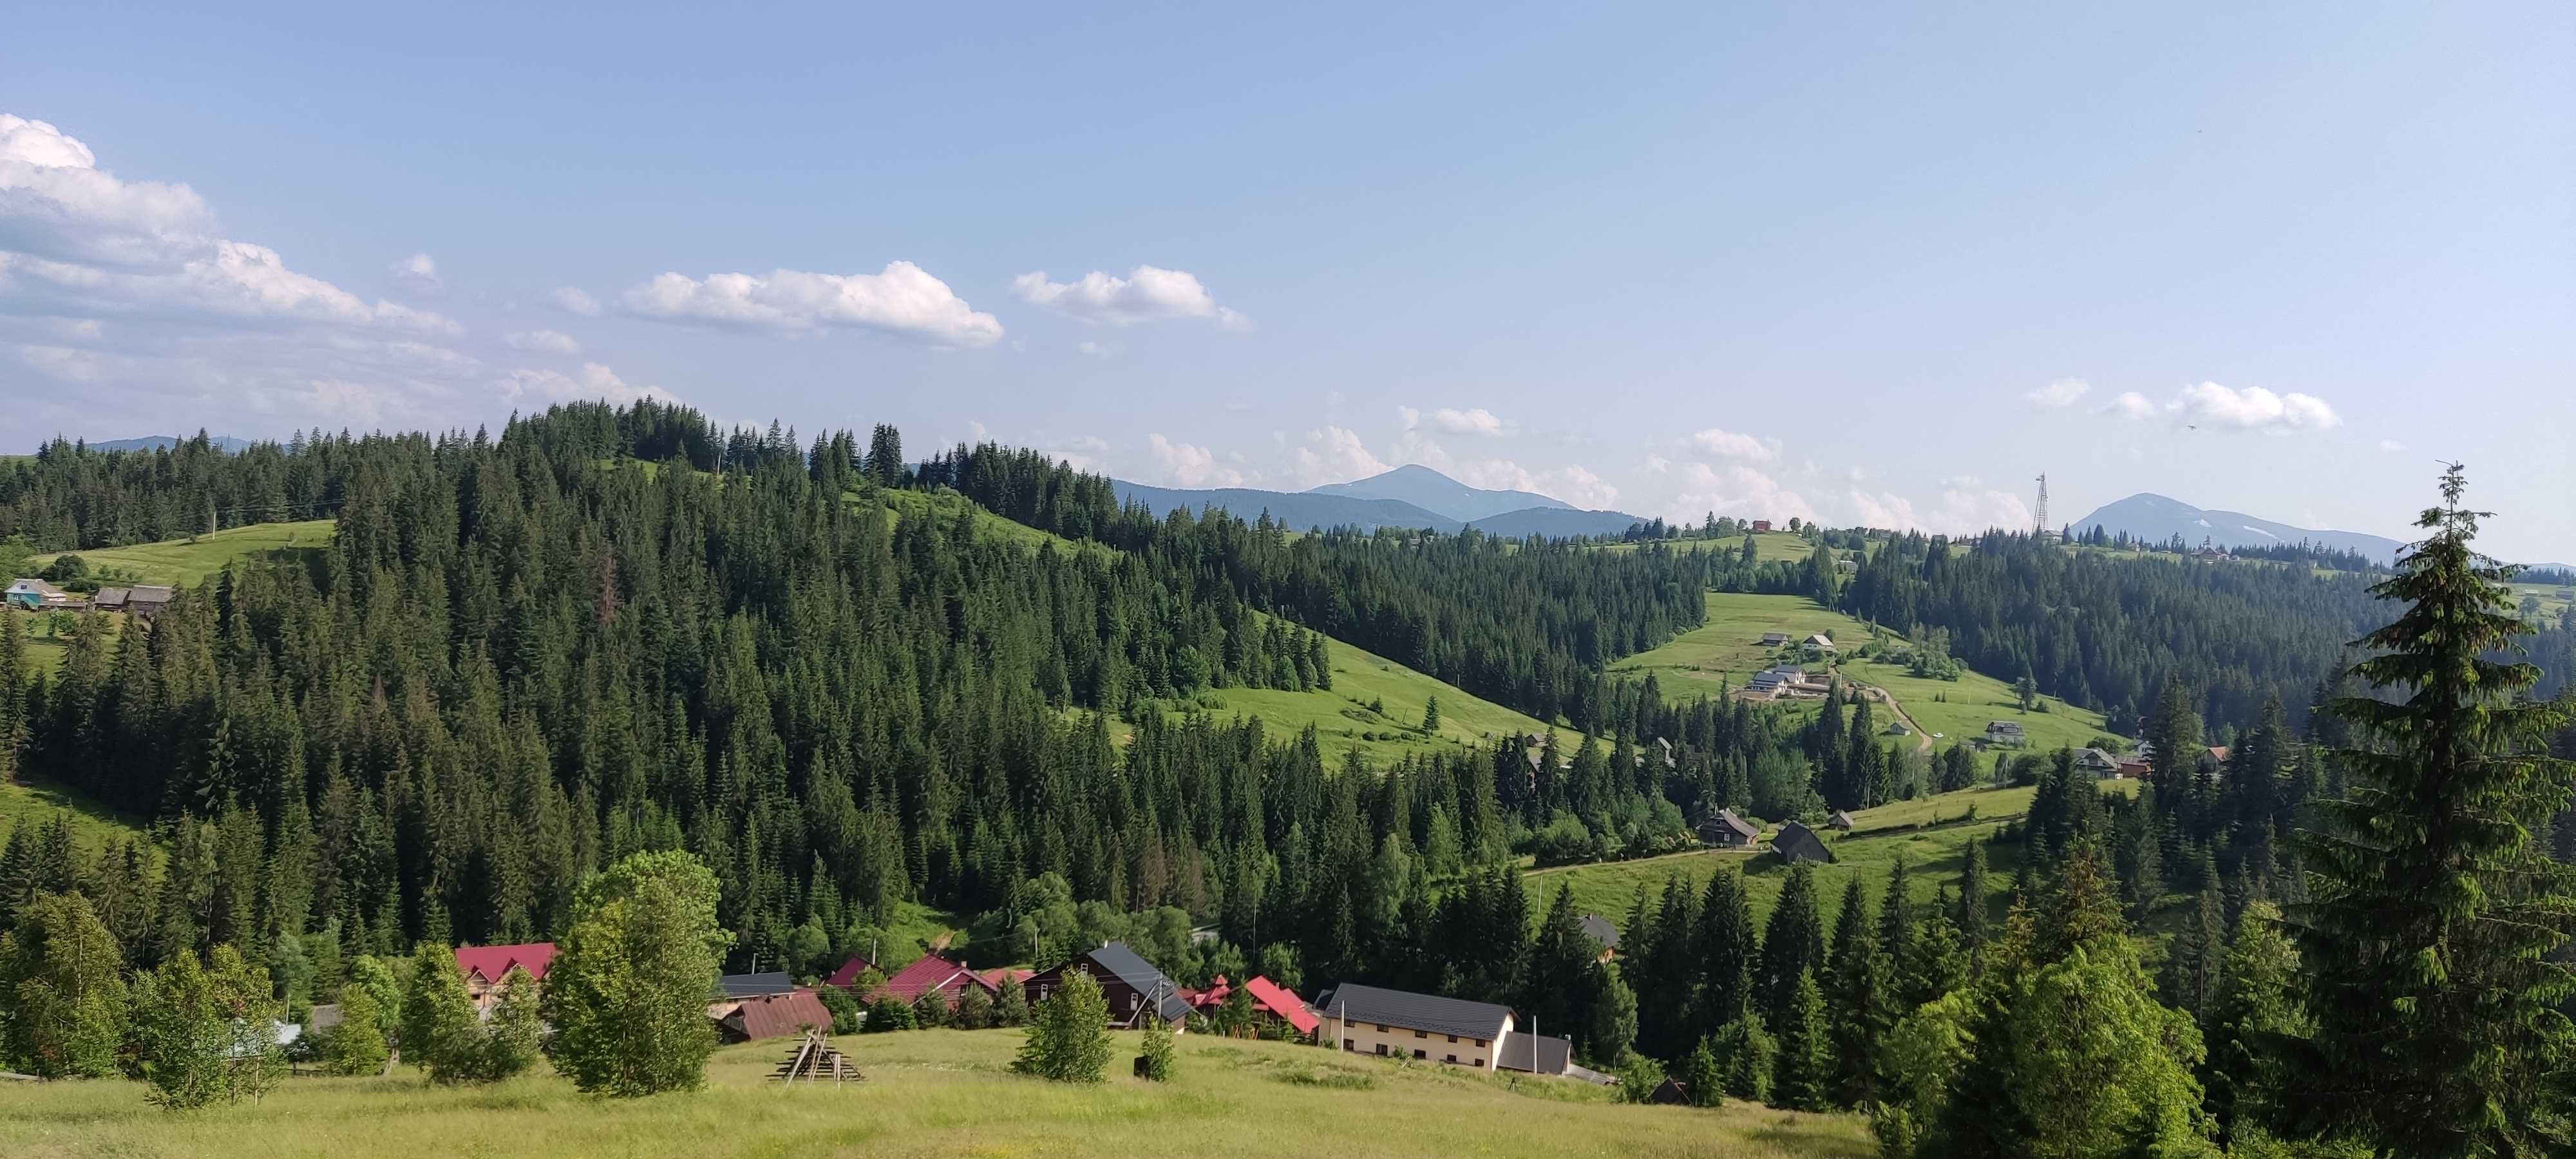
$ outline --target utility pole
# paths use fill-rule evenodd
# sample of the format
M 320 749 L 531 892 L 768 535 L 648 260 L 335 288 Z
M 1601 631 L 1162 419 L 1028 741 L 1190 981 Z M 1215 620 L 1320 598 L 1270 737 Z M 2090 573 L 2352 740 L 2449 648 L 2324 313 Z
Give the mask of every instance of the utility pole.
M 2035 515 L 2034 532 L 2037 537 L 2044 539 L 2050 535 L 2050 524 L 2048 514 L 2048 496 L 2046 476 L 2043 472 L 2037 479 L 2038 487 Z

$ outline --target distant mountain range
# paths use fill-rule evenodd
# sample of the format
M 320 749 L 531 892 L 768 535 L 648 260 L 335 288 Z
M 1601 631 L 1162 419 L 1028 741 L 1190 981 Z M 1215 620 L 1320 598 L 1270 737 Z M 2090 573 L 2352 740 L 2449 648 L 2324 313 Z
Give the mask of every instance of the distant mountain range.
M 2398 540 L 2364 533 L 2301 528 L 2233 511 L 2201 509 L 2161 495 L 2141 493 L 2102 507 L 2071 525 L 2079 535 L 2099 526 L 2110 533 L 2160 543 L 2179 535 L 2188 546 L 2197 547 L 2204 541 L 2225 549 L 2296 544 L 2303 541 L 2325 548 L 2353 551 L 2383 563 L 2392 563 L 2402 545 Z
M 147 436 L 142 437 L 90 442 L 86 444 L 91 450 L 106 451 L 144 451 L 166 449 L 177 445 L 186 440 L 171 436 Z M 251 440 L 222 436 L 210 437 L 209 442 L 215 449 L 229 453 L 243 451 L 253 445 Z
M 1620 512 L 1582 510 L 1555 499 L 1530 492 L 1473 488 L 1430 468 L 1411 464 L 1365 479 L 1296 492 L 1234 488 L 1193 490 L 1156 487 L 1112 480 L 1119 500 L 1141 502 L 1158 514 L 1216 506 L 1248 521 L 1266 510 L 1274 520 L 1294 529 L 1351 527 L 1369 532 L 1383 527 L 1423 529 L 1454 533 L 1470 526 L 1490 535 L 1516 539 L 1535 534 L 1550 537 L 1619 535 L 1643 519 Z

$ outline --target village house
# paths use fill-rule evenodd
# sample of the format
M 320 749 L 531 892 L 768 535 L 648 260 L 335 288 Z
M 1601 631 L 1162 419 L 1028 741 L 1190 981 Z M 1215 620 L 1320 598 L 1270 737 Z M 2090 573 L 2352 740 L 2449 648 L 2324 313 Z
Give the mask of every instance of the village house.
M 148 619 L 160 612 L 175 598 L 176 589 L 170 586 L 152 585 L 139 585 L 120 589 L 122 593 L 117 610 Z M 102 594 L 111 589 L 101 589 Z
M 1828 653 L 1836 652 L 1836 647 L 1833 641 L 1822 633 L 1809 635 L 1801 644 L 1805 647 Z
M 877 969 L 875 965 L 862 956 L 852 955 L 826 978 L 825 984 L 853 994 L 859 980 L 864 974 Z
M 498 946 L 460 947 L 454 951 L 468 993 L 479 1012 L 488 1013 L 500 1000 L 499 987 L 512 966 L 522 967 L 533 981 L 542 984 L 556 950 L 554 943 L 527 943 Z
M 2215 778 L 2224 776 L 2231 751 L 2229 746 L 2210 746 L 2198 755 L 2195 761 L 2197 771 Z
M 1751 521 L 1751 530 L 1756 533 L 1765 533 L 1773 530 L 1773 523 L 1769 520 L 1758 519 Z
M 1854 828 L 1854 820 L 1848 812 L 1843 810 L 1835 810 L 1829 816 L 1828 821 L 1829 827 L 1839 831 L 1848 831 Z
M 1989 722 L 1985 730 L 1984 740 L 1987 744 L 2019 747 L 2026 742 L 2025 728 L 2018 722 L 1995 720 Z
M 1700 823 L 1696 830 L 1703 843 L 1722 848 L 1742 848 L 1750 846 L 1758 835 L 1758 830 L 1730 809 L 1722 809 Z
M 2078 770 L 2093 775 L 2099 779 L 2114 779 L 2122 776 L 2120 759 L 2107 751 L 2096 747 L 2088 747 L 2075 751 L 2075 762 Z
M 1579 923 L 1583 933 L 1601 947 L 1599 960 L 1607 961 L 1614 957 L 1622 939 L 1620 932 L 1616 926 L 1601 916 L 1587 913 L 1581 916 Z
M 2145 779 L 2153 776 L 2153 768 L 2149 761 L 2133 756 L 2120 760 L 2117 777 L 2129 779 Z
M 0 595 L 10 605 L 22 610 L 68 609 L 79 604 L 78 598 L 39 578 L 17 578 Z
M 1787 644 L 1790 638 L 1787 632 L 1780 631 L 1771 631 L 1763 633 L 1759 642 L 1766 647 L 1778 647 Z
M 1023 983 L 1025 1000 L 1033 1007 L 1062 985 L 1070 970 L 1089 974 L 1104 993 L 1111 1025 L 1126 1028 L 1142 1027 L 1144 1018 L 1155 1015 L 1178 1030 L 1192 1008 L 1176 983 L 1124 944 L 1112 941 L 1047 970 L 1032 975 Z
M 934 954 L 926 954 L 891 975 L 874 993 L 860 996 L 868 1000 L 889 997 L 907 1004 L 917 1003 L 925 994 L 936 992 L 953 1008 L 969 988 L 982 989 L 988 996 L 998 996 L 998 986 L 962 964 Z
M 1770 848 L 1789 864 L 1803 862 L 1831 863 L 1836 860 L 1819 835 L 1802 823 L 1794 821 L 1784 823 L 1773 837 Z
M 1249 996 L 1256 1020 L 1291 1030 L 1299 1038 L 1312 1037 L 1319 1024 L 1319 1018 L 1292 991 L 1273 982 L 1265 976 L 1257 976 L 1241 984 L 1240 989 Z M 1202 1015 L 1211 1017 L 1226 1004 L 1235 989 L 1223 975 L 1217 975 L 1205 991 L 1181 991 L 1186 1001 Z
M 1504 1042 L 1515 1026 L 1512 1011 L 1500 1005 L 1346 983 L 1319 996 L 1316 1006 L 1321 1040 L 1349 1052 L 1419 1060 L 1489 1070 L 1500 1069 Z
M 710 1001 L 782 994 L 798 988 L 790 975 L 784 972 L 758 972 L 752 973 L 721 975 L 710 991 Z
M 830 1031 L 833 1016 L 812 989 L 792 986 L 785 991 L 745 996 L 710 1006 L 709 1014 L 720 1040 L 728 1044 L 797 1036 L 810 1029 Z

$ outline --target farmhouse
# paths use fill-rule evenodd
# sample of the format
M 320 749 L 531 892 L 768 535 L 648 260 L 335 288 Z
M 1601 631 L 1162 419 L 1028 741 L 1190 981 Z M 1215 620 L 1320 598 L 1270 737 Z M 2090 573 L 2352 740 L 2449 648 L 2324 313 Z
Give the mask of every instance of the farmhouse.
M 2019 746 L 2026 742 L 2025 728 L 2017 722 L 1996 720 L 1990 721 L 1986 727 L 1984 739 L 1990 745 Z
M 40 578 L 18 578 L 0 595 L 9 605 L 23 610 L 58 609 L 71 607 L 77 603 L 77 598 Z
M 1122 943 L 1111 942 L 1030 977 L 1023 984 L 1026 1001 L 1033 1007 L 1064 982 L 1068 970 L 1089 974 L 1103 991 L 1112 1025 L 1138 1028 L 1149 1013 L 1178 1028 L 1190 1011 L 1190 1005 L 1173 981 Z
M 1790 638 L 1786 632 L 1778 631 L 1767 631 L 1761 636 L 1760 643 L 1766 647 L 1778 647 L 1786 644 Z
M 2224 776 L 2231 751 L 2229 746 L 2214 746 L 2206 748 L 2197 758 L 2195 764 L 2199 772 L 2215 777 Z
M 994 985 L 962 964 L 948 960 L 935 954 L 925 954 L 886 979 L 885 983 L 867 998 L 891 997 L 907 1004 L 918 1002 L 924 994 L 935 992 L 953 1006 L 970 987 L 983 989 L 990 997 L 999 993 Z
M 1265 976 L 1256 976 L 1239 987 L 1249 996 L 1256 1019 L 1289 1028 L 1302 1037 L 1314 1035 L 1320 1020 L 1292 991 L 1273 982 Z M 1194 1009 L 1211 1014 L 1223 1006 L 1235 990 L 1223 975 L 1217 975 L 1208 990 L 1196 992 L 1182 991 L 1183 995 Z
M 2075 761 L 2078 770 L 2095 776 L 2100 779 L 2113 779 L 2121 776 L 2121 760 L 2110 753 L 2095 746 L 2076 750 Z
M 2145 760 L 2133 756 L 2120 761 L 2117 777 L 2131 779 L 2143 779 L 2152 777 L 2153 771 L 2152 765 Z
M 798 988 L 790 975 L 784 972 L 760 972 L 753 973 L 722 975 L 718 978 L 710 994 L 711 1000 L 737 999 L 786 993 Z
M 165 608 L 175 597 L 175 589 L 169 586 L 139 585 L 128 588 L 123 610 L 132 615 L 150 618 Z
M 1836 651 L 1836 647 L 1832 640 L 1821 633 L 1811 635 L 1802 642 L 1803 646 L 1815 649 L 1822 652 L 1831 653 Z
M 1539 1075 L 1564 1076 L 1572 1072 L 1570 1039 L 1511 1031 L 1504 1035 L 1497 1061 L 1498 1069 Z
M 1601 947 L 1600 959 L 1606 961 L 1613 957 L 1621 941 L 1621 933 L 1615 925 L 1598 915 L 1588 913 L 1581 916 L 1579 923 L 1583 933 Z
M 853 991 L 860 977 L 866 973 L 878 968 L 862 956 L 853 955 L 827 977 L 825 984 L 846 991 Z
M 469 994 L 479 1011 L 488 1012 L 499 1000 L 498 988 L 512 966 L 522 967 L 534 982 L 542 983 L 556 950 L 554 943 L 527 943 L 498 946 L 456 948 L 455 956 Z
M 1321 995 L 1316 1005 L 1323 1042 L 1336 1042 L 1347 1052 L 1414 1059 L 1488 1070 L 1500 1069 L 1504 1040 L 1514 1027 L 1512 1011 L 1500 1005 L 1346 983 Z
M 831 1014 L 812 989 L 792 987 L 784 991 L 744 997 L 710 1007 L 709 1014 L 720 1039 L 728 1044 L 796 1036 L 809 1029 L 829 1031 L 832 1024 Z
M 1769 532 L 1773 530 L 1773 524 L 1771 520 L 1757 519 L 1751 522 L 1751 530 L 1756 533 Z
M 1730 809 L 1722 809 L 1698 825 L 1698 835 L 1704 843 L 1723 848 L 1746 848 L 1758 837 L 1758 830 Z
M 1772 839 L 1771 849 L 1789 863 L 1809 862 L 1830 863 L 1836 859 L 1816 833 L 1800 822 L 1791 821 L 1783 824 Z

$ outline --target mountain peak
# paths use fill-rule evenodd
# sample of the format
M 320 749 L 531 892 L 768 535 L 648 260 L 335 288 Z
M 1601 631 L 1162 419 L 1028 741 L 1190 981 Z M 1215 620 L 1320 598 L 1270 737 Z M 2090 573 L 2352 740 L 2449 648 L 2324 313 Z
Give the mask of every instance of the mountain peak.
M 1464 484 L 1435 469 L 1419 464 L 1406 464 L 1367 478 L 1311 488 L 1306 494 L 1344 496 L 1401 501 L 1448 518 L 1464 522 L 1536 508 L 1573 510 L 1572 505 L 1548 496 L 1525 491 L 1481 489 Z

